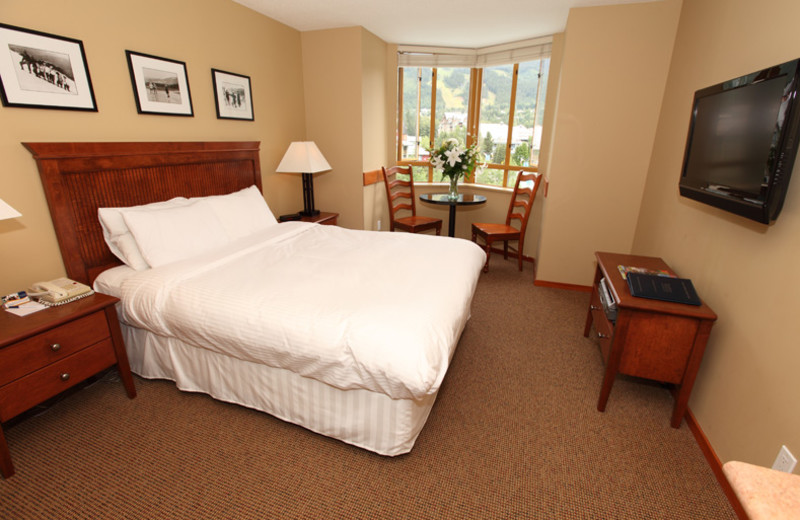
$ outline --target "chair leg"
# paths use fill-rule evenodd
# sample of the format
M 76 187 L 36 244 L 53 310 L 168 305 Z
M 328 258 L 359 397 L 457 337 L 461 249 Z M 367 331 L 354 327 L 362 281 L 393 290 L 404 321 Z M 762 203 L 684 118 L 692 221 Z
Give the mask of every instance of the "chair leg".
M 518 242 L 518 252 L 517 250 L 518 263 L 519 271 L 523 271 L 523 252 L 524 238 L 522 237 L 521 236 Z
M 485 248 L 486 250 L 486 261 L 483 270 L 484 273 L 488 273 L 489 269 L 489 263 L 491 251 L 491 242 L 487 239 Z

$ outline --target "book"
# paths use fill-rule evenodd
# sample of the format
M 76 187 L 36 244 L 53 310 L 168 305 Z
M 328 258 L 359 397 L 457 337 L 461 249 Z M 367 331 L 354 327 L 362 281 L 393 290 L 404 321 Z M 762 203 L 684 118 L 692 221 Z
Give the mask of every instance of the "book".
M 627 278 L 627 273 L 631 272 L 674 278 L 674 275 L 664 270 L 655 270 L 646 268 L 631 266 L 618 265 L 618 269 L 623 279 L 626 280 Z
M 692 284 L 691 280 L 674 277 L 666 277 L 658 275 L 629 272 L 627 274 L 627 282 L 632 296 L 659 300 L 694 305 L 698 306 L 702 304 Z

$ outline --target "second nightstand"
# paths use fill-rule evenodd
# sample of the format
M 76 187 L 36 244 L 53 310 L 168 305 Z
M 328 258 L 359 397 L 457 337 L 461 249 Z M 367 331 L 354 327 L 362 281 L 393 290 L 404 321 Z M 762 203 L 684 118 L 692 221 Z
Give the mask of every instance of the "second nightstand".
M 314 216 L 304 216 L 298 219 L 296 214 L 291 218 L 287 218 L 288 216 L 281 216 L 279 219 L 280 222 L 287 222 L 295 220 L 299 220 L 304 222 L 317 223 L 324 225 L 337 225 L 339 213 L 321 212 Z
M 324 225 L 337 225 L 338 218 L 339 214 L 330 212 L 320 212 L 319 214 L 314 216 L 308 217 L 302 217 L 301 220 L 307 222 L 318 223 Z

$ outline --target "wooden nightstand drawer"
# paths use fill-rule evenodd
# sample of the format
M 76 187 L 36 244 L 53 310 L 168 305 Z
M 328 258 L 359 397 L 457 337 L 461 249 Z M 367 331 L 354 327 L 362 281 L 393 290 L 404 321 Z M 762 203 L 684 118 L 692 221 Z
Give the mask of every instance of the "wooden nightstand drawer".
M 54 362 L 64 358 L 84 348 L 110 336 L 104 311 L 99 311 L 79 319 L 43 332 L 13 345 L 0 349 L 0 386 L 4 385 Z
M 111 339 L 107 338 L 100 342 L 12 382 L 0 388 L 0 421 L 6 421 L 47 399 L 69 388 L 117 362 Z

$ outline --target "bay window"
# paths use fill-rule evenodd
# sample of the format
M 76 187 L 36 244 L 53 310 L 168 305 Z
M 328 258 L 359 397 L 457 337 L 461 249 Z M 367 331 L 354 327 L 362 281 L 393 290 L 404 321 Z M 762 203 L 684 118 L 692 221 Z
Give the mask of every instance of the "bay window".
M 416 182 L 440 182 L 428 162 L 429 149 L 438 147 L 444 140 L 455 136 L 462 144 L 471 145 L 476 142 L 486 167 L 464 182 L 513 188 L 518 170 L 537 172 L 549 65 L 550 38 L 543 38 L 519 43 L 476 50 L 403 47 L 399 48 L 397 164 L 412 165 Z

